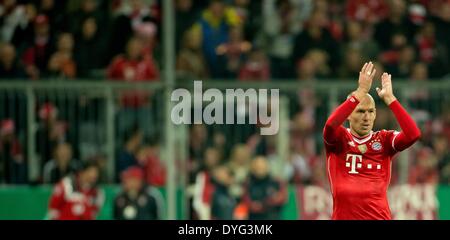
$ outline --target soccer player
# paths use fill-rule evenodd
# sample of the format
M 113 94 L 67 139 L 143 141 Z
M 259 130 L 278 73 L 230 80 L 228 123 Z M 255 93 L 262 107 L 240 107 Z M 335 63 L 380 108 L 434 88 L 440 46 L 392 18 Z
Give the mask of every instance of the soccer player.
M 52 220 L 95 220 L 104 202 L 104 194 L 102 190 L 97 187 L 97 181 L 99 173 L 98 165 L 94 162 L 84 162 L 76 174 L 72 174 L 65 177 L 55 186 L 49 201 L 49 207 L 48 218 Z
M 402 130 L 401 132 L 390 130 L 372 131 L 373 126 L 376 115 L 375 101 L 369 94 L 376 71 L 373 64 L 369 62 L 364 65 L 359 76 L 359 87 L 332 114 L 327 121 L 323 133 L 327 159 L 327 173 L 333 198 L 333 220 L 391 220 L 391 214 L 387 198 L 387 190 L 390 180 L 392 159 L 395 154 L 406 149 L 419 139 L 421 134 L 416 124 L 397 100 L 392 91 L 391 75 L 384 73 L 381 78 L 382 89 L 376 89 L 379 96 L 391 110 L 394 114 Z M 348 119 L 350 128 L 345 128 L 341 125 Z

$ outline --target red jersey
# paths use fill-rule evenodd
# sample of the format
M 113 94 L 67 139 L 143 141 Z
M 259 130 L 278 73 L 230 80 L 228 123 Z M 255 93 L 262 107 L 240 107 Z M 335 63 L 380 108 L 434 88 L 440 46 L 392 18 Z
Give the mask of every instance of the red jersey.
M 346 2 L 346 15 L 348 19 L 355 21 L 366 21 L 372 23 L 377 22 L 387 16 L 389 11 L 388 6 L 383 0 L 350 0 Z
M 159 79 L 159 71 L 155 63 L 151 57 L 145 57 L 141 60 L 127 60 L 124 56 L 120 56 L 113 60 L 112 64 L 108 67 L 108 76 L 111 80 L 133 82 L 156 81 Z M 142 107 L 144 105 L 149 102 L 150 97 L 150 93 L 148 91 L 128 90 L 121 92 L 121 96 L 122 104 L 127 107 L 136 108 Z
M 166 170 L 157 156 L 148 156 L 146 162 L 144 166 L 145 176 L 148 185 L 160 187 L 161 186 L 165 186 L 166 180 Z
M 50 199 L 49 208 L 49 218 L 53 220 L 94 220 L 102 205 L 104 200 L 103 192 L 98 190 L 95 188 L 88 190 L 84 190 L 78 189 L 75 177 L 65 177 L 55 187 Z
M 109 66 L 108 73 L 109 78 L 115 80 L 136 82 L 157 80 L 159 77 L 159 71 L 155 63 L 151 57 L 147 57 L 140 60 L 129 60 L 123 56 L 119 56 L 113 60 L 112 64 Z
M 387 198 L 387 191 L 391 176 L 391 163 L 394 155 L 412 145 L 420 136 L 420 131 L 398 101 L 393 102 L 390 107 L 397 119 L 403 131 L 401 132 L 384 130 L 370 133 L 367 137 L 361 138 L 355 136 L 347 129 L 341 125 L 353 111 L 359 103 L 356 98 L 351 97 L 339 107 L 328 120 L 324 130 L 324 137 L 327 159 L 327 172 L 333 199 L 333 212 L 332 219 L 337 220 L 345 219 L 366 220 L 391 220 L 391 214 Z

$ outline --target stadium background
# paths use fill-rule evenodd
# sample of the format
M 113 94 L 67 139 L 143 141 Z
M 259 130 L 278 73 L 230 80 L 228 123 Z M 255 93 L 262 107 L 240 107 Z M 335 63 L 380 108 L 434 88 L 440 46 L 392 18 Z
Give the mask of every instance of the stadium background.
M 120 191 L 118 162 L 125 147 L 133 145 L 133 129 L 138 128 L 144 135 L 135 148 L 134 156 L 148 173 L 147 182 L 161 189 L 165 199 L 166 219 L 189 219 L 195 216 L 192 202 L 196 195 L 197 176 L 214 168 L 208 164 L 217 160 L 230 166 L 236 179 L 231 191 L 239 198 L 249 170 L 248 165 L 252 156 L 263 155 L 269 160 L 271 173 L 289 185 L 288 200 L 282 210 L 282 219 L 327 219 L 332 207 L 327 183 L 321 131 L 327 116 L 354 88 L 359 70 L 365 61 L 373 60 L 379 73 L 384 69 L 393 75 L 395 93 L 417 122 L 423 133 L 422 140 L 394 160 L 393 175 L 389 195 L 395 219 L 450 219 L 450 155 L 449 151 L 450 127 L 449 71 L 450 67 L 450 1 L 442 0 L 327 0 L 265 0 L 261 1 L 239 0 L 218 1 L 194 0 L 159 1 L 154 0 L 2 0 L 0 8 L 0 154 L 0 219 L 45 219 L 49 195 L 55 180 L 45 176 L 45 166 L 51 166 L 54 143 L 70 143 L 72 150 L 71 165 L 83 161 L 97 161 L 102 164 L 100 187 L 106 191 L 106 200 L 98 219 L 111 219 L 113 197 Z M 280 113 L 280 133 L 274 136 L 260 136 L 258 127 L 249 124 L 226 126 L 217 125 L 173 126 L 170 121 L 170 112 L 173 102 L 169 101 L 172 90 L 179 87 L 193 88 L 193 80 L 203 80 L 204 88 L 275 88 L 281 90 Z M 394 117 L 378 100 L 375 129 L 397 128 Z M 51 122 L 52 136 L 45 136 L 45 122 Z

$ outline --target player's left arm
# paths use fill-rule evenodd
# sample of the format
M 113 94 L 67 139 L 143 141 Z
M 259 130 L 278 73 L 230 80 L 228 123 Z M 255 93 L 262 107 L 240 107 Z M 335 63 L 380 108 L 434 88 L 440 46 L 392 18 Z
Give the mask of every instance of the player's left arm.
M 409 147 L 413 144 L 420 138 L 421 134 L 420 130 L 412 118 L 402 106 L 396 98 L 393 93 L 391 75 L 386 73 L 384 73 L 381 78 L 382 85 L 382 89 L 378 88 L 376 90 L 379 96 L 389 107 L 394 114 L 402 130 L 401 132 L 393 136 L 392 142 L 392 146 L 393 150 L 398 151 L 402 151 Z

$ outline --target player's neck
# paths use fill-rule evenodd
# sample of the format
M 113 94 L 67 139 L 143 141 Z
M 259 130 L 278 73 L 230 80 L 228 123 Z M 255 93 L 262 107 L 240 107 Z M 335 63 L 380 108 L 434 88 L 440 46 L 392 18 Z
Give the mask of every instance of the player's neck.
M 355 137 L 360 138 L 364 138 L 370 135 L 370 132 L 365 135 L 361 135 L 357 133 L 357 132 L 352 129 L 350 129 L 351 134 Z

